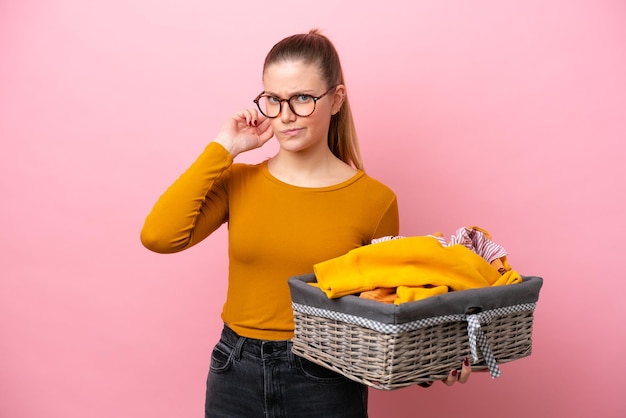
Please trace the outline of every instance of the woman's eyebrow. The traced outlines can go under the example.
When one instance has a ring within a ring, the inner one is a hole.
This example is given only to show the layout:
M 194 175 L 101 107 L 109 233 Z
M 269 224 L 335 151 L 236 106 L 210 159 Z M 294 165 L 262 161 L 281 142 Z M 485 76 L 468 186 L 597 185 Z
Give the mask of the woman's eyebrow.
M 311 95 L 314 93 L 314 89 L 306 89 L 302 90 L 298 90 L 291 93 L 290 93 L 288 97 L 292 97 L 296 95 L 302 94 L 306 94 Z M 264 93 L 272 96 L 279 97 L 280 99 L 280 95 L 271 91 L 267 90 L 264 90 Z

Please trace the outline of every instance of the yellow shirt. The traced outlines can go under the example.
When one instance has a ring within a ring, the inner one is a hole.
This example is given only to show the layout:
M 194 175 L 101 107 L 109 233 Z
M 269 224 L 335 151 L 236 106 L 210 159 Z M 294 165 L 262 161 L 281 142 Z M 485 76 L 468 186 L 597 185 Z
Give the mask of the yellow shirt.
M 399 234 L 398 208 L 396 196 L 389 188 L 360 171 L 347 181 L 330 187 L 307 188 L 290 185 L 273 177 L 268 170 L 267 161 L 254 165 L 233 163 L 232 156 L 218 143 L 210 143 L 199 157 L 161 196 L 146 219 L 141 234 L 142 243 L 150 250 L 161 253 L 174 253 L 190 247 L 200 242 L 224 223 L 228 222 L 229 250 L 229 284 L 221 319 L 239 334 L 251 338 L 274 340 L 293 338 L 293 314 L 287 281 L 289 277 L 312 272 L 314 264 L 342 255 L 379 237 Z

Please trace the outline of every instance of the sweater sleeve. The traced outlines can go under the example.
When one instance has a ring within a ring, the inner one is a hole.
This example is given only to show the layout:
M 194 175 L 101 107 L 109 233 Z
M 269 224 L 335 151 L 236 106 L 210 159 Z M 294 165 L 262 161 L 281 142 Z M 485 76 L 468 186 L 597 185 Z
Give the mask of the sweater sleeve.
M 145 220 L 140 236 L 142 244 L 150 250 L 159 253 L 172 253 L 181 251 L 196 244 L 205 238 L 227 221 L 228 217 L 228 199 L 226 186 L 230 168 L 233 161 L 232 156 L 219 144 L 212 142 L 205 149 L 195 162 L 162 194 Z
M 371 239 L 380 238 L 386 236 L 395 236 L 399 234 L 399 211 L 397 199 L 395 195 L 393 195 L 393 198 L 379 220 L 378 224 Z

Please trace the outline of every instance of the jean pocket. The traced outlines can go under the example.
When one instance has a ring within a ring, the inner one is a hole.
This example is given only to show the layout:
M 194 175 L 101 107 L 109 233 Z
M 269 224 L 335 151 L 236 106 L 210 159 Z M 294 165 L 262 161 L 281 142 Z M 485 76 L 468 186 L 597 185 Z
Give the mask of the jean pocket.
M 295 356 L 295 362 L 299 372 L 309 379 L 316 382 L 321 383 L 332 384 L 346 382 L 351 380 L 344 376 L 331 370 L 317 364 L 309 360 L 299 356 Z
M 234 348 L 229 346 L 223 342 L 219 341 L 214 348 L 212 352 L 210 364 L 210 371 L 219 373 L 227 371 L 232 363 L 233 359 L 233 354 Z

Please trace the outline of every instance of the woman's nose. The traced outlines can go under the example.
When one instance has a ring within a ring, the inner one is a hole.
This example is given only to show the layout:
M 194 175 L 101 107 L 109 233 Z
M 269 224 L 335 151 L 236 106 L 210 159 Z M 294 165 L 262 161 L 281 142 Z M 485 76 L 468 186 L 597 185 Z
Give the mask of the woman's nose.
M 280 110 L 280 115 L 281 121 L 286 122 L 288 122 L 294 120 L 297 116 L 291 109 L 288 102 L 284 102 Z

